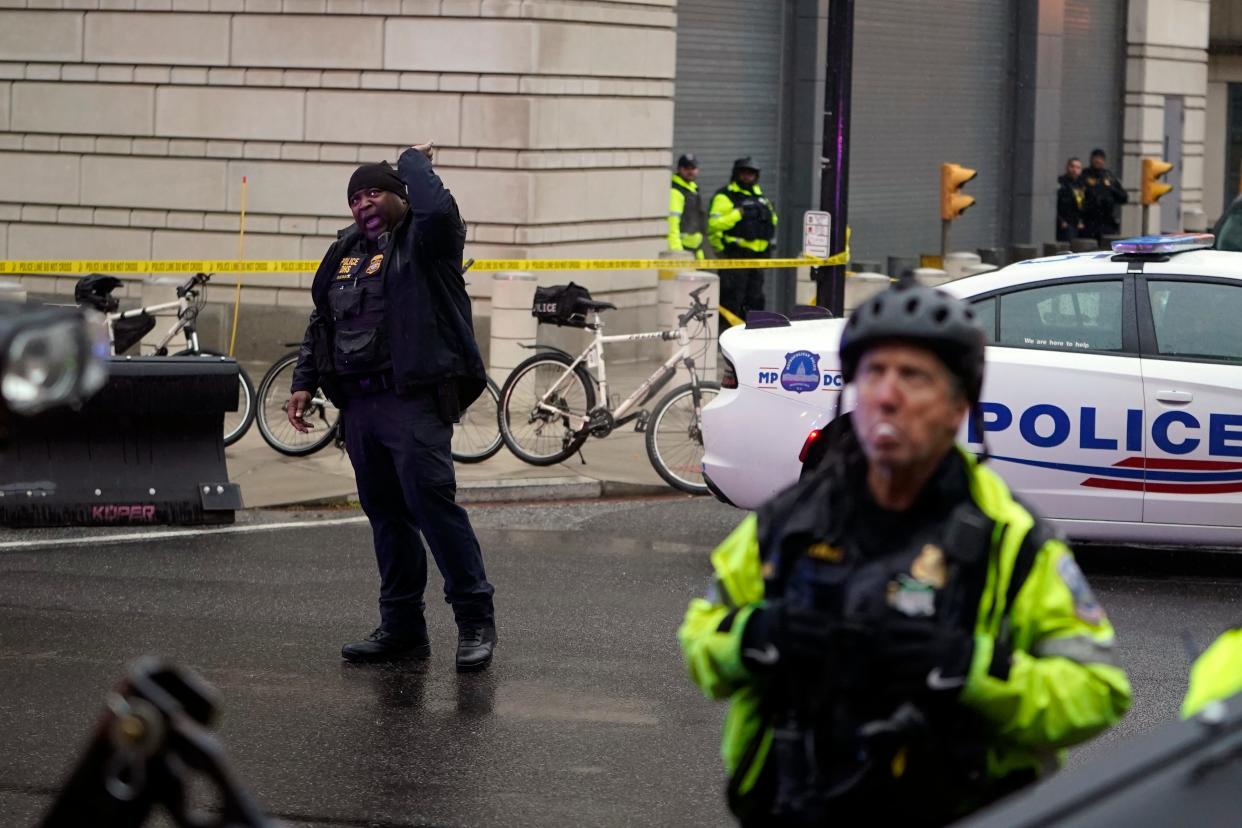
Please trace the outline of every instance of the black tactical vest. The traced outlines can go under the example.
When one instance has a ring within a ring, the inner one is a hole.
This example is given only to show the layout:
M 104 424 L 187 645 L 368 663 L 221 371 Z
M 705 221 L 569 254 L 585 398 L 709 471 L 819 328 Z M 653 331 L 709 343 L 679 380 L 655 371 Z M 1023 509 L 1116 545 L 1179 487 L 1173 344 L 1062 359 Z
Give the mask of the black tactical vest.
M 744 217 L 734 227 L 726 231 L 726 235 L 750 241 L 759 240 L 771 241 L 775 236 L 775 227 L 773 223 L 773 209 L 769 200 L 761 194 L 749 194 L 726 188 L 719 191 L 728 197 L 735 208 L 741 209 L 743 204 L 752 203 L 758 207 L 758 211 L 754 217 Z
M 685 199 L 680 225 L 681 234 L 705 233 L 706 223 L 700 193 L 696 190 L 692 190 L 673 180 L 672 187 L 682 193 Z
M 385 326 L 385 307 L 382 276 L 383 252 L 372 253 L 356 248 L 343 258 L 329 289 L 328 298 L 333 320 L 334 334 L 334 363 L 338 374 L 343 375 L 380 372 L 391 367 L 391 358 Z

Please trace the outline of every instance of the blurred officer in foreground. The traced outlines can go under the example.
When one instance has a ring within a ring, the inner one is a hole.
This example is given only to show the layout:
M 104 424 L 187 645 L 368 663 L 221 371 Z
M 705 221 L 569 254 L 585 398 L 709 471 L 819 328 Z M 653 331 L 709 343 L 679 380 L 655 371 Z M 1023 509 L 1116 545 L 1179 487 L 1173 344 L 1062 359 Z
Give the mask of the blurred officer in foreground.
M 673 174 L 670 192 L 668 226 L 668 249 L 674 251 L 685 251 L 693 254 L 696 259 L 704 259 L 703 245 L 705 225 L 705 216 L 697 181 L 699 166 L 695 156 L 687 154 L 679 157 L 677 171 Z
M 820 468 L 749 516 L 712 554 L 715 574 L 708 597 L 692 601 L 678 636 L 692 677 L 709 697 L 731 699 L 721 747 L 729 774 L 729 805 L 744 825 L 940 825 L 1034 780 L 1054 766 L 1059 749 L 1086 740 L 1116 722 L 1129 707 L 1131 688 L 1113 656 L 1113 631 L 1068 548 L 1014 499 L 1000 478 L 954 441 L 965 418 L 978 416 L 985 343 L 969 306 L 935 289 L 905 284 L 876 296 L 852 315 L 840 342 L 843 377 L 857 393 L 857 408 L 839 422 L 831 449 Z
M 1100 240 L 1103 235 L 1116 235 L 1121 231 L 1116 213 L 1119 206 L 1128 202 L 1128 195 L 1123 185 L 1114 173 L 1106 167 L 1106 154 L 1103 149 L 1095 148 L 1091 154 L 1089 167 L 1083 172 L 1083 180 L 1085 187 L 1084 221 L 1085 227 L 1082 236 Z
M 708 234 L 710 243 L 720 257 L 728 259 L 764 259 L 770 256 L 778 220 L 774 207 L 759 187 L 760 170 L 748 156 L 735 160 L 730 183 L 716 192 L 709 207 Z M 748 310 L 762 310 L 765 305 L 763 289 L 764 269 L 758 267 L 742 269 L 724 269 L 720 271 L 720 305 L 744 320 Z
M 311 288 L 314 306 L 294 377 L 287 417 L 300 432 L 311 427 L 303 418 L 315 389 L 320 388 L 342 409 L 345 444 L 356 474 L 360 502 L 371 523 L 380 575 L 380 626 L 363 641 L 345 645 L 341 657 L 357 663 L 429 657 L 430 650 L 422 600 L 427 578 L 427 552 L 419 536 L 421 530 L 444 578 L 444 589 L 460 630 L 455 664 L 459 671 L 482 670 L 490 663 L 496 639 L 491 586 L 486 577 L 480 548 L 465 511 L 455 501 L 455 479 L 451 451 L 452 428 L 459 415 L 485 388 L 485 372 L 473 332 L 470 303 L 462 275 L 462 255 L 466 231 L 455 201 L 431 167 L 432 144 L 411 147 L 401 155 L 396 170 L 384 162 L 359 166 L 349 181 L 346 194 L 355 224 L 343 231 L 323 259 Z
M 1059 241 L 1073 241 L 1083 234 L 1085 228 L 1083 216 L 1085 197 L 1085 187 L 1082 177 L 1083 168 L 1080 159 L 1074 157 L 1067 161 L 1065 173 L 1058 178 L 1058 188 L 1056 204 L 1057 220 L 1055 238 Z
M 1211 702 L 1222 701 L 1242 692 L 1242 627 L 1226 631 L 1195 661 L 1190 676 L 1189 686 L 1181 710 L 1182 717 L 1187 718 L 1196 714 Z

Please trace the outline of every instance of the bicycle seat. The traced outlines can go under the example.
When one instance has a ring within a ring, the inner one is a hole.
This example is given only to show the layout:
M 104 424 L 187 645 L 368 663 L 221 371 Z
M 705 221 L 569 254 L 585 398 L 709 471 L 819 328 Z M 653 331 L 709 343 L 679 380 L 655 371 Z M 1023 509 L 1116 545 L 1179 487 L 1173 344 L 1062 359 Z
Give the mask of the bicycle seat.
M 579 299 L 577 305 L 580 310 L 597 312 L 617 308 L 613 303 L 586 299 Z

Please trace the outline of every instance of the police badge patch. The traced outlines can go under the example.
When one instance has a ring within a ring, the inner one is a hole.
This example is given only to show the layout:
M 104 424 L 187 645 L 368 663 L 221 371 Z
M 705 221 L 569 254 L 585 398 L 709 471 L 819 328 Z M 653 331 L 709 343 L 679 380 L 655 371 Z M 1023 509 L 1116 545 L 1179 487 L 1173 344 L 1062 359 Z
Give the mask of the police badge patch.
M 1099 625 L 1104 620 L 1104 611 L 1096 599 L 1090 587 L 1072 555 L 1065 555 L 1057 562 L 1057 573 L 1071 593 L 1074 603 L 1075 614 L 1083 621 L 1094 626 Z

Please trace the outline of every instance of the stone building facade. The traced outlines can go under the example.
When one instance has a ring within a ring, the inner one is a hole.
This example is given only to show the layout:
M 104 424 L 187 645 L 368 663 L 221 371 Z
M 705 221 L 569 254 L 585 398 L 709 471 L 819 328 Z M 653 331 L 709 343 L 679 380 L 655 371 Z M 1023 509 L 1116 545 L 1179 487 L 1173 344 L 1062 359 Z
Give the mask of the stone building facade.
M 649 257 L 662 250 L 673 122 L 674 0 L 132 0 L 0 0 L 0 259 L 130 258 L 235 258 L 245 177 L 245 257 L 253 259 L 317 259 L 349 218 L 343 189 L 354 164 L 396 157 L 409 144 L 433 139 L 440 148 L 436 164 L 470 224 L 468 255 L 476 257 Z M 243 296 L 248 308 L 295 308 L 303 322 L 310 274 L 243 276 Z M 651 273 L 615 272 L 574 275 L 624 306 L 655 306 Z M 470 279 L 479 317 L 488 316 L 489 275 Z M 31 292 L 66 292 L 74 280 L 31 280 Z M 215 290 L 213 300 L 231 299 L 233 291 Z

